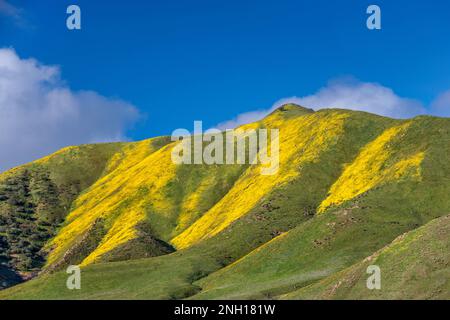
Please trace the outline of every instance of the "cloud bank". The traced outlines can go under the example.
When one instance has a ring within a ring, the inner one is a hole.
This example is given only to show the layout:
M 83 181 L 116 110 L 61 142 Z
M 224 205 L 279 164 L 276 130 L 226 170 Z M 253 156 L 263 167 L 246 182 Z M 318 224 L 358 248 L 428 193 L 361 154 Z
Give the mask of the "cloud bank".
M 287 103 L 293 103 L 316 110 L 327 108 L 338 108 L 364 111 L 394 118 L 407 118 L 416 116 L 422 114 L 429 114 L 439 116 L 450 116 L 450 91 L 444 93 L 437 98 L 431 105 L 427 107 L 420 101 L 399 96 L 391 89 L 376 83 L 366 82 L 362 82 L 352 78 L 346 78 L 330 81 L 327 86 L 322 88 L 312 95 L 301 97 L 291 97 L 282 99 L 276 102 L 271 108 L 244 113 L 231 120 L 218 124 L 217 127 L 223 129 L 234 128 L 243 124 L 259 120 L 280 106 Z
M 439 116 L 448 117 L 450 117 L 450 90 L 448 90 L 437 97 L 431 104 L 430 108 L 432 112 L 432 114 Z
M 43 65 L 33 59 L 21 59 L 13 49 L 0 49 L 0 171 L 28 162 L 53 152 L 65 146 L 88 143 L 125 140 L 126 129 L 137 120 L 139 113 L 134 106 L 124 101 L 108 98 L 92 91 L 82 91 L 74 92 L 64 84 L 60 77 L 59 67 Z

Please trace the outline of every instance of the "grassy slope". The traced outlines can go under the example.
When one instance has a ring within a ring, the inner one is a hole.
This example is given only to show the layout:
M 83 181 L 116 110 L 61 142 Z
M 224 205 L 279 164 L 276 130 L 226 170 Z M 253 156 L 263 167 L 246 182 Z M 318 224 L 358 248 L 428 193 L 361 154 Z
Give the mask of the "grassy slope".
M 39 160 L 10 170 L 0 174 L 0 244 L 0 259 L 5 257 L 9 266 L 24 273 L 40 268 L 42 258 L 46 255 L 41 250 L 46 240 L 54 235 L 59 225 L 64 219 L 74 199 L 86 188 L 101 176 L 105 169 L 107 161 L 116 151 L 122 147 L 122 143 L 111 143 L 109 144 L 87 145 L 65 148 L 54 154 Z
M 259 125 L 269 126 L 280 126 L 281 145 L 289 156 L 281 159 L 280 174 L 277 181 L 273 181 L 273 177 L 265 176 L 270 187 L 266 194 L 250 208 L 245 203 L 254 196 L 255 190 L 253 186 L 246 186 L 248 171 L 232 186 L 240 191 L 239 197 L 224 197 L 228 201 L 221 211 L 211 210 L 203 216 L 209 216 L 213 211 L 217 214 L 227 214 L 226 207 L 235 207 L 241 210 L 234 214 L 223 230 L 215 235 L 206 238 L 189 248 L 167 256 L 154 258 L 135 263 L 143 268 L 154 271 L 138 276 L 143 291 L 148 286 L 164 287 L 166 291 L 150 290 L 145 291 L 146 296 L 141 296 L 140 291 L 130 285 L 128 289 L 116 295 L 114 288 L 103 276 L 104 268 L 111 270 L 112 266 L 100 265 L 86 267 L 86 271 L 99 285 L 108 287 L 108 297 L 125 298 L 130 295 L 142 298 L 156 298 L 178 296 L 185 296 L 186 287 L 189 292 L 198 290 L 197 286 L 190 284 L 195 280 L 217 270 L 242 256 L 281 233 L 285 232 L 311 218 L 332 184 L 340 175 L 343 163 L 350 162 L 358 154 L 359 149 L 395 122 L 388 119 L 362 113 L 334 110 L 306 114 L 302 109 L 278 110 Z M 86 297 L 93 293 L 89 289 L 78 293 L 68 292 L 57 277 L 49 279 L 47 283 L 58 287 L 59 289 L 45 295 L 56 297 Z M 162 260 L 168 266 L 164 271 L 154 270 L 153 265 L 161 263 Z M 24 286 L 42 286 L 40 279 L 28 283 Z M 117 264 L 125 269 L 115 271 L 125 273 L 133 271 L 123 264 Z M 126 278 L 120 287 L 127 288 Z M 223 223 L 220 216 L 213 219 Z M 160 276 L 164 272 L 169 276 Z
M 301 114 L 297 116 L 292 116 L 292 110 L 279 110 L 261 122 L 261 127 L 280 128 L 280 168 L 277 174 L 267 176 L 260 173 L 261 166 L 252 166 L 239 178 L 231 190 L 210 210 L 187 229 L 171 241 L 178 248 L 185 248 L 217 234 L 225 229 L 236 220 L 245 215 L 268 194 L 281 186 L 287 185 L 299 178 L 308 179 L 308 175 L 318 174 L 311 170 L 323 170 L 319 181 L 309 181 L 311 188 L 318 186 L 322 188 L 315 194 L 310 193 L 306 196 L 312 206 L 325 191 L 334 176 L 340 171 L 342 162 L 348 160 L 358 149 L 361 145 L 361 141 L 366 141 L 374 136 L 383 125 L 390 121 L 377 117 L 350 113 L 342 111 L 331 111 Z M 346 145 L 341 154 L 334 152 L 342 145 Z M 312 165 L 319 162 L 321 163 L 320 169 Z
M 87 265 L 83 270 L 83 290 L 71 292 L 65 288 L 66 273 L 47 275 L 0 293 L 0 298 L 181 298 L 197 294 L 196 298 L 269 297 L 292 291 L 349 266 L 383 247 L 400 234 L 415 228 L 449 210 L 449 164 L 444 160 L 449 159 L 449 120 L 425 117 L 406 122 L 392 120 L 364 113 L 339 110 L 328 110 L 312 113 L 293 107 L 288 107 L 251 126 L 280 127 L 282 155 L 279 176 L 258 176 L 255 168 L 221 168 L 197 166 L 183 166 L 171 169 L 165 146 L 131 164 L 113 174 L 113 169 L 77 200 L 65 228 L 88 219 L 90 227 L 106 214 L 105 225 L 111 237 L 101 234 L 94 242 L 94 249 L 85 261 Z M 92 265 L 87 264 L 101 260 L 111 252 L 137 239 L 129 237 L 121 245 L 113 236 L 135 230 L 141 222 L 149 223 L 151 233 L 165 240 L 170 240 L 182 250 L 168 255 L 140 260 Z M 349 193 L 344 192 L 349 181 L 359 181 Z M 70 233 L 63 230 L 61 239 L 70 239 Z M 211 192 L 217 189 L 216 181 L 221 181 L 218 195 Z M 208 188 L 212 175 L 214 188 Z M 134 210 L 138 211 L 139 217 L 134 219 Z M 322 212 L 315 216 L 317 207 Z M 95 219 L 89 218 L 94 212 Z
M 388 246 L 354 265 L 319 282 L 283 296 L 284 299 L 450 299 L 450 216 L 444 216 L 430 222 L 424 226 L 399 237 Z M 368 290 L 366 286 L 368 276 L 366 270 L 369 265 L 378 265 L 381 270 L 381 290 Z
M 86 265 L 97 262 L 115 260 L 111 255 L 112 250 L 127 255 L 122 251 L 132 248 L 126 243 L 153 236 L 167 242 L 174 235 L 182 231 L 194 220 L 213 205 L 228 190 L 245 167 L 241 166 L 175 166 L 171 160 L 171 152 L 173 144 L 166 138 L 164 142 L 154 146 L 154 140 L 144 141 L 130 146 L 124 152 L 123 158 L 117 167 L 94 184 L 74 202 L 74 210 L 69 214 L 65 225 L 49 245 L 52 249 L 48 259 L 48 267 L 60 264 L 79 263 Z M 67 255 L 68 250 L 75 247 L 83 247 L 86 238 L 93 238 L 91 250 L 80 253 L 78 249 L 71 255 Z M 101 228 L 95 229 L 91 227 L 100 220 Z
M 108 161 L 124 144 L 122 143 L 108 143 L 106 144 L 85 145 L 65 148 L 53 154 L 39 160 L 33 162 L 10 170 L 0 174 L 0 182 L 4 182 L 7 178 L 16 176 L 25 170 L 41 172 L 48 172 L 52 181 L 58 188 L 61 204 L 68 210 L 72 202 L 79 193 L 88 187 L 93 183 L 103 174 Z
M 341 199 L 347 195 L 339 193 L 342 185 L 360 186 L 361 190 L 350 190 L 352 196 L 325 210 L 311 220 L 264 245 L 235 263 L 197 282 L 203 290 L 195 298 L 260 298 L 271 297 L 294 290 L 329 275 L 366 257 L 389 243 L 399 235 L 413 229 L 450 210 L 449 191 L 450 165 L 443 160 L 449 158 L 450 153 L 449 136 L 449 120 L 423 117 L 411 121 L 405 122 L 387 130 L 374 141 L 368 144 L 353 162 L 347 166 L 342 175 L 331 188 L 328 196 L 319 208 L 329 205 L 329 198 Z M 422 155 L 423 160 L 417 161 L 417 154 Z M 351 179 L 354 183 L 348 182 L 344 179 Z M 371 186 L 370 190 L 365 189 L 367 185 Z M 352 170 L 352 175 L 346 170 Z M 335 192 L 341 196 L 335 196 Z

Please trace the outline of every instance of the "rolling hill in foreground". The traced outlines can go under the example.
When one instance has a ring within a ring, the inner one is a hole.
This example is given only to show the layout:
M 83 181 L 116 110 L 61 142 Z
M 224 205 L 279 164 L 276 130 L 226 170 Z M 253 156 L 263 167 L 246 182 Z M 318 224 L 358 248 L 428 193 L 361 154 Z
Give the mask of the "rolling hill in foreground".
M 276 175 L 260 175 L 261 165 L 174 165 L 170 157 L 175 143 L 167 136 L 138 142 L 88 145 L 66 148 L 45 158 L 0 174 L 0 289 L 0 299 L 381 299 L 450 299 L 450 119 L 422 116 L 406 120 L 396 120 L 362 112 L 336 109 L 324 109 L 317 112 L 288 103 L 260 121 L 243 126 L 242 129 L 275 128 L 280 130 L 280 168 Z M 82 269 L 82 290 L 67 290 L 65 269 L 70 265 L 80 265 Z M 366 286 L 368 265 L 378 265 L 381 270 L 381 290 L 369 290 Z

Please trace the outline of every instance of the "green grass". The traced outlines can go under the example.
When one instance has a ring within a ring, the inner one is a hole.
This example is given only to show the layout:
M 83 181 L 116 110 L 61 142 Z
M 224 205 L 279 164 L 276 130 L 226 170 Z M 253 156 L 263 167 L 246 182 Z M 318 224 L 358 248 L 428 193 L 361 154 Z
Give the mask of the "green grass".
M 385 170 L 412 154 L 427 152 L 422 164 L 420 177 L 415 176 L 414 170 L 398 178 L 395 182 L 383 183 L 339 206 L 332 207 L 305 223 L 259 248 L 235 263 L 197 282 L 203 291 L 192 298 L 213 299 L 248 298 L 271 298 L 310 284 L 334 273 L 362 259 L 388 244 L 400 234 L 414 229 L 450 210 L 450 200 L 448 196 L 450 189 L 448 182 L 450 171 L 449 163 L 440 162 L 436 167 L 435 162 L 448 156 L 450 145 L 443 142 L 448 141 L 448 120 L 425 118 L 416 119 L 406 131 L 394 139 L 380 152 L 389 152 L 389 156 L 379 168 Z M 373 159 L 380 159 L 379 155 L 372 154 Z
M 63 272 L 42 275 L 31 281 L 0 292 L 0 299 L 167 299 L 294 298 L 303 294 L 303 290 L 334 276 L 383 248 L 400 235 L 415 229 L 450 211 L 450 120 L 430 117 L 421 117 L 406 121 L 394 120 L 360 112 L 332 109 L 315 112 L 290 105 L 279 109 L 261 121 L 248 127 L 280 128 L 281 156 L 279 175 L 272 177 L 258 175 L 258 168 L 243 166 L 173 166 L 170 161 L 171 146 L 166 138 L 120 145 L 105 156 L 102 168 L 93 181 L 89 181 L 72 205 L 63 227 L 46 248 L 53 249 L 47 265 L 63 268 L 69 263 L 82 263 L 82 291 L 69 291 L 64 284 L 68 276 Z M 428 298 L 443 296 L 430 292 Z
M 445 216 L 434 220 L 423 226 L 399 237 L 389 245 L 358 263 L 321 281 L 283 296 L 284 299 L 450 299 L 450 216 Z M 377 265 L 381 271 L 381 290 L 368 290 L 366 284 L 368 276 L 366 270 L 369 265 Z
M 38 270 L 42 267 L 46 254 L 42 249 L 48 239 L 55 235 L 60 225 L 64 220 L 73 202 L 78 195 L 101 176 L 105 170 L 108 159 L 124 145 L 120 143 L 113 143 L 109 144 L 87 145 L 66 148 L 45 158 L 23 166 L 15 168 L 0 175 L 0 257 L 3 263 L 3 267 L 26 274 Z
M 8 298 L 19 299 L 180 299 L 192 295 L 199 289 L 192 284 L 196 276 L 200 275 L 205 271 L 209 271 L 218 268 L 214 261 L 200 254 L 194 255 L 185 255 L 181 253 L 175 253 L 148 259 L 106 263 L 88 266 L 82 269 L 81 290 L 68 290 L 66 286 L 67 275 L 61 271 L 51 275 L 45 275 L 29 282 L 0 292 L 0 299 Z

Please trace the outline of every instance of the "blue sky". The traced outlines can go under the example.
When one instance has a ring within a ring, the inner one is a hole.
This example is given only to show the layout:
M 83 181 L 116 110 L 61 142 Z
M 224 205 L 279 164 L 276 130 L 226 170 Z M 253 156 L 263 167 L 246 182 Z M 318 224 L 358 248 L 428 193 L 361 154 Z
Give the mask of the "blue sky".
M 369 89 L 365 84 L 392 91 L 390 98 L 403 108 L 410 102 L 416 114 L 418 109 L 428 113 L 438 99 L 441 108 L 447 102 L 445 95 L 450 89 L 450 3 L 444 0 L 412 1 L 401 0 L 391 1 L 341 0 L 290 1 L 178 0 L 167 1 L 46 0 L 0 0 L 0 48 L 13 48 L 22 62 L 32 57 L 41 66 L 57 66 L 58 87 L 70 89 L 75 95 L 82 90 L 89 90 L 108 100 L 120 99 L 125 108 L 133 108 L 141 116 L 131 115 L 123 136 L 133 140 L 170 133 L 177 128 L 192 128 L 193 120 L 202 120 L 207 128 L 255 110 L 268 110 L 280 99 L 291 97 L 309 98 L 298 101 L 317 103 L 316 95 L 334 94 L 333 83 L 348 84 L 355 90 Z M 65 27 L 66 9 L 69 4 L 78 4 L 82 12 L 82 30 L 70 31 Z M 382 11 L 382 30 L 371 31 L 366 28 L 366 8 L 371 4 L 378 4 Z M 389 110 L 386 115 L 397 115 Z M 59 140 L 55 147 L 65 143 Z M 107 111 L 104 121 L 109 121 Z M 378 112 L 367 106 L 368 111 Z

